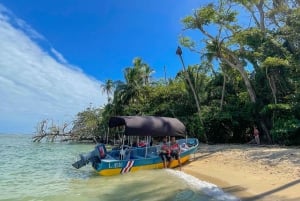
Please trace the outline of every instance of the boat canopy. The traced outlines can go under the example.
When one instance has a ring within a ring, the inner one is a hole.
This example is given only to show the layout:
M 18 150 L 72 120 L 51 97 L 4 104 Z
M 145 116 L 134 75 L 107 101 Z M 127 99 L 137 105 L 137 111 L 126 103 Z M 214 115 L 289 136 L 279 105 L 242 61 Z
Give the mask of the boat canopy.
M 145 116 L 114 116 L 109 119 L 109 127 L 112 128 L 120 126 L 125 126 L 125 132 L 124 134 L 128 136 L 182 136 L 184 137 L 186 133 L 186 129 L 183 123 L 176 118 L 165 117 Z

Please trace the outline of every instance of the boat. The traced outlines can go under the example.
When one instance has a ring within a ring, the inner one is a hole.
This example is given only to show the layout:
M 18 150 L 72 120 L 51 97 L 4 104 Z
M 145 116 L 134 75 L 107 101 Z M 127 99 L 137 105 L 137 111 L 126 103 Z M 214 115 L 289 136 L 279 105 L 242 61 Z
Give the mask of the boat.
M 164 168 L 163 161 L 159 155 L 161 148 L 161 144 L 150 146 L 148 142 L 145 147 L 136 147 L 129 143 L 126 144 L 124 139 L 120 147 L 107 150 L 105 144 L 97 144 L 92 152 L 85 154 L 80 154 L 80 159 L 71 165 L 78 169 L 90 163 L 99 175 L 104 176 L 109 176 L 150 169 L 159 169 Z M 197 138 L 188 138 L 186 134 L 186 129 L 183 123 L 176 118 L 148 116 L 116 116 L 109 119 L 109 128 L 123 128 L 123 132 L 124 136 L 129 138 L 133 136 L 143 138 L 141 137 L 153 138 L 157 137 L 174 136 L 177 138 L 177 142 L 181 148 L 180 159 L 181 165 L 182 165 L 190 160 L 192 156 L 197 150 L 199 143 Z M 179 160 L 172 160 L 168 168 L 175 168 L 179 166 Z

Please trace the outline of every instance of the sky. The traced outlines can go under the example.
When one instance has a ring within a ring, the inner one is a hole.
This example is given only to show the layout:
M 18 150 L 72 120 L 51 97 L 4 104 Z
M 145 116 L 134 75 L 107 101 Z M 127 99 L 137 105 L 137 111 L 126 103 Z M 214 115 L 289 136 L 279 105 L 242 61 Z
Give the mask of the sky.
M 90 106 L 95 107 L 103 107 L 107 101 L 107 97 L 103 94 L 100 86 L 108 79 L 117 80 L 124 80 L 123 72 L 126 67 L 132 66 L 132 62 L 135 57 L 140 57 L 154 70 L 153 79 L 159 79 L 164 77 L 173 78 L 182 67 L 179 58 L 175 53 L 180 35 L 184 34 L 181 19 L 193 13 L 193 10 L 209 2 L 201 0 L 162 0 L 158 1 L 140 0 L 42 0 L 0 0 L 0 133 L 34 133 L 37 123 L 45 119 L 52 121 L 58 125 L 73 120 L 78 113 Z M 183 48 L 183 55 L 186 65 L 200 63 L 200 56 Z

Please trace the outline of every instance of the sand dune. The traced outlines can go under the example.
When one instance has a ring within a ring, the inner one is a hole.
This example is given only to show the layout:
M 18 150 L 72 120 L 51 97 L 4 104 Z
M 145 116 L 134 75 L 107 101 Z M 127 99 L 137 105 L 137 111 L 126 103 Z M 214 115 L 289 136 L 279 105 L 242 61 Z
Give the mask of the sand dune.
M 300 148 L 294 147 L 264 146 L 246 145 L 211 145 L 201 144 L 193 160 L 182 168 L 183 171 L 205 181 L 216 184 L 224 190 L 244 200 L 279 201 L 300 201 Z

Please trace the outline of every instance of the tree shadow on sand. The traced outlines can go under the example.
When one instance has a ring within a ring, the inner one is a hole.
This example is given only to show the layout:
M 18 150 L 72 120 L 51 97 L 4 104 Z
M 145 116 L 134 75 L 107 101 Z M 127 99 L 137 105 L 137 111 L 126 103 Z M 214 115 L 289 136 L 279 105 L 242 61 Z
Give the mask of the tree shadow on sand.
M 285 197 L 281 196 L 277 196 L 273 195 L 275 193 L 286 189 L 299 184 L 300 183 L 300 179 L 298 179 L 286 184 L 281 186 L 265 192 L 254 196 L 248 196 L 242 197 L 240 198 L 244 201 L 255 201 L 265 199 L 275 200 L 294 201 L 298 201 L 300 200 L 300 196 L 296 198 L 289 199 Z M 234 186 L 232 186 L 225 188 L 223 188 L 223 190 L 231 194 L 233 194 L 239 192 L 245 191 L 246 189 L 238 185 Z
M 264 198 L 267 198 L 273 194 L 280 191 L 291 187 L 296 185 L 300 183 L 300 179 L 298 179 L 286 184 L 266 192 L 244 199 L 246 201 L 252 201 Z M 279 200 L 292 201 L 300 200 L 300 195 L 298 198 L 292 199 L 288 199 L 283 197 L 279 198 Z M 276 197 L 276 200 L 278 200 L 278 197 Z

